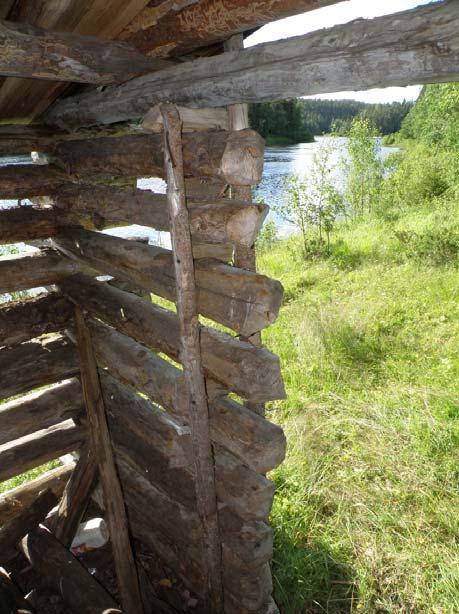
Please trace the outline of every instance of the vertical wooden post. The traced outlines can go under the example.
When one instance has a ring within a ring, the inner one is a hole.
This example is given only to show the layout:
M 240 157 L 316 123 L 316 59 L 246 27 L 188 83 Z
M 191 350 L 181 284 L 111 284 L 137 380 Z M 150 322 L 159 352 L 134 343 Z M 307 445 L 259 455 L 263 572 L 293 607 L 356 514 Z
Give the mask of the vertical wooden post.
M 76 327 L 80 364 L 81 380 L 88 418 L 92 450 L 97 461 L 107 514 L 108 523 L 123 611 L 127 614 L 143 614 L 143 609 L 135 562 L 129 538 L 128 527 L 123 495 L 116 469 L 113 450 L 110 437 L 94 351 L 90 334 L 81 308 L 77 306 L 75 312 Z
M 194 453 L 196 478 L 195 483 L 198 512 L 201 518 L 207 556 L 208 569 L 209 611 L 216 613 L 223 612 L 223 597 L 221 563 L 221 547 L 218 522 L 213 453 L 210 436 L 208 402 L 201 360 L 200 337 L 200 328 L 197 314 L 193 256 L 186 199 L 182 156 L 181 121 L 178 111 L 174 105 L 161 105 L 164 127 L 165 168 L 167 179 L 167 193 L 177 293 L 177 312 L 179 320 L 181 337 L 181 360 L 183 367 L 189 402 L 189 415 Z
M 251 271 L 256 272 L 256 257 L 255 246 L 248 246 L 236 245 L 234 255 L 234 266 Z M 228 106 L 229 122 L 229 129 L 235 131 L 249 128 L 248 109 L 248 104 L 235 104 Z M 252 191 L 251 186 L 245 186 L 231 185 L 231 198 L 248 202 L 252 202 Z M 225 51 L 235 51 L 243 49 L 243 34 L 237 34 L 225 41 L 224 48 Z M 265 407 L 263 403 L 246 402 L 245 405 L 250 409 L 263 416 L 265 413 Z M 243 339 L 257 346 L 262 346 L 261 333 L 256 333 L 249 338 Z

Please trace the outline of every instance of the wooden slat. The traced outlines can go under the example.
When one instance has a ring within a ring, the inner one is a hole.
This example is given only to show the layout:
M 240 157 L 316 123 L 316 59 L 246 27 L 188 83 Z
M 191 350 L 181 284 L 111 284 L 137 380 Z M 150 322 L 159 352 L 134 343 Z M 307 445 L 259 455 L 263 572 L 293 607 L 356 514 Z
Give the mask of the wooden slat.
M 58 144 L 53 153 L 64 164 L 70 174 L 80 176 L 110 175 L 134 177 L 164 177 L 163 150 L 162 134 L 142 134 L 117 137 L 105 137 L 82 140 L 68 141 Z M 264 141 L 253 129 L 236 132 L 221 131 L 211 132 L 192 132 L 183 135 L 183 145 L 184 170 L 187 175 L 217 177 L 231 183 L 251 185 L 258 183 L 262 177 L 263 167 Z
M 72 377 L 77 374 L 79 370 L 76 351 L 73 344 L 60 337 L 48 339 L 48 338 L 25 343 L 10 349 L 6 348 L 0 349 L 0 371 L 1 375 L 0 392 L 0 399 L 4 399 L 18 394 L 22 394 L 39 387 Z
M 115 464 L 114 456 L 105 410 L 91 337 L 86 325 L 83 313 L 80 307 L 76 307 L 75 316 L 80 366 L 81 380 L 89 424 L 90 445 L 97 464 L 107 509 L 107 517 L 117 578 L 123 610 L 128 614 L 142 614 L 143 608 L 135 563 L 129 537 L 129 532 L 123 496 Z
M 78 379 L 73 379 L 43 390 L 29 394 L 0 405 L 0 445 L 33 433 L 38 429 L 44 429 L 71 418 L 76 418 L 82 415 L 84 411 L 80 385 Z
M 177 316 L 173 313 L 143 300 L 135 296 L 83 275 L 76 275 L 64 280 L 60 285 L 63 292 L 94 315 L 104 320 L 122 332 L 149 346 L 167 354 L 177 360 L 179 356 L 180 344 Z M 284 397 L 285 392 L 280 371 L 278 358 L 265 349 L 256 348 L 233 337 L 206 327 L 201 328 L 201 343 L 204 369 L 207 375 L 219 381 L 242 396 L 256 400 L 271 400 Z
M 459 16 L 455 0 L 451 0 L 406 12 L 369 20 L 361 20 L 289 39 L 260 45 L 241 51 L 204 59 L 132 80 L 122 86 L 109 86 L 102 92 L 90 92 L 58 101 L 46 116 L 45 123 L 76 127 L 123 121 L 129 118 L 141 117 L 153 106 L 162 102 L 171 102 L 192 107 L 211 107 L 246 102 L 260 102 L 347 90 L 360 90 L 372 88 L 459 80 L 458 56 L 459 52 Z
M 66 298 L 54 292 L 44 295 L 0 304 L 0 346 L 11 346 L 51 332 L 59 332 L 66 326 L 73 315 L 72 306 Z
M 249 336 L 274 322 L 279 312 L 283 291 L 281 284 L 262 275 L 240 269 L 212 260 L 195 263 L 195 273 L 197 308 L 199 313 L 244 335 Z M 107 275 L 111 275 L 123 281 L 131 283 L 172 301 L 178 300 L 181 287 L 176 281 L 173 253 L 169 250 L 95 232 L 69 228 L 53 239 L 53 245 L 64 254 Z
M 132 78 L 167 66 L 167 62 L 146 57 L 128 44 L 101 40 L 96 38 L 68 32 L 53 32 L 27 24 L 22 24 L 0 20 L 0 75 L 6 76 L 96 84 L 98 85 L 120 83 Z
M 85 430 L 74 424 L 72 420 L 68 420 L 57 425 L 36 432 L 32 434 L 0 446 L 0 481 L 7 480 L 48 462 L 70 452 L 77 450 L 85 439 Z
M 69 182 L 69 178 L 63 171 L 52 165 L 13 165 L 0 167 L 0 199 L 17 199 L 30 198 L 34 196 L 45 196 L 54 193 L 62 185 Z

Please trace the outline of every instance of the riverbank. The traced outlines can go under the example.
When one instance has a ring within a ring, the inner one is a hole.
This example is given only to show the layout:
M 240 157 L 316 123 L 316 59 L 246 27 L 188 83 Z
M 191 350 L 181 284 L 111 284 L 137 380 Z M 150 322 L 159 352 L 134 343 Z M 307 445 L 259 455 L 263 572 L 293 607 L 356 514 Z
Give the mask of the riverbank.
M 312 143 L 316 142 L 314 135 L 310 137 L 305 137 L 301 140 L 288 138 L 290 137 L 269 135 L 265 138 L 265 145 L 268 147 L 279 147 L 284 146 L 297 145 L 303 143 Z
M 309 261 L 301 260 L 299 236 L 277 242 L 258 255 L 261 272 L 282 280 L 285 287 L 284 305 L 278 321 L 262 334 L 266 345 L 281 358 L 288 399 L 272 406 L 268 416 L 284 427 L 290 445 L 286 462 L 271 476 L 277 484 L 277 495 L 271 519 L 275 530 L 274 578 L 277 598 L 284 614 L 364 612 L 427 612 L 449 614 L 459 611 L 457 458 L 459 383 L 459 270 L 457 256 L 446 265 L 427 252 L 415 252 L 396 235 L 401 229 L 426 234 L 433 212 L 426 208 L 389 223 L 373 219 L 338 228 L 330 257 Z

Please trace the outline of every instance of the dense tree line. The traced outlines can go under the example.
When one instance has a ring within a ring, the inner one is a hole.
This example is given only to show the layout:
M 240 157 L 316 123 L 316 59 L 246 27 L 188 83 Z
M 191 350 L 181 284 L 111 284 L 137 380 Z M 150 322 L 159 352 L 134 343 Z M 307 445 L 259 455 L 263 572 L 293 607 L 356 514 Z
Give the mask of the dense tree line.
M 250 125 L 259 132 L 264 138 L 280 137 L 293 142 L 311 142 L 314 136 L 334 131 L 340 134 L 345 134 L 351 126 L 354 118 L 359 116 L 369 120 L 377 129 L 380 134 L 385 135 L 399 131 L 403 120 L 413 106 L 410 102 L 383 104 L 370 104 L 349 100 L 315 100 L 294 99 L 279 102 L 255 104 L 250 105 L 249 112 Z

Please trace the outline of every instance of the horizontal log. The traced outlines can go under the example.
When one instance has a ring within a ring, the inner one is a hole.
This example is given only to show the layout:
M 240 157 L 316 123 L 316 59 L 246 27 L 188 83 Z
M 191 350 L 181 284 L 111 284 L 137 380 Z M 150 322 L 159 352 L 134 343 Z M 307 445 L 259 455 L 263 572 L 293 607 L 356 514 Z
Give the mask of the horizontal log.
M 59 143 L 52 154 L 64 164 L 71 175 L 84 176 L 111 175 L 133 177 L 165 177 L 163 134 L 142 134 L 117 137 L 107 137 Z M 263 169 L 264 141 L 255 131 L 248 129 L 240 131 L 191 132 L 183 135 L 183 149 L 184 169 L 186 176 L 206 176 L 220 178 L 230 184 L 251 185 L 257 184 L 261 180 Z
M 0 245 L 34 240 L 47 238 L 56 234 L 58 227 L 56 217 L 53 211 L 27 206 L 8 208 L 0 211 Z
M 42 165 L 13 165 L 0 167 L 0 199 L 17 199 L 30 198 L 38 196 L 45 196 L 53 193 L 60 188 L 63 184 L 68 183 L 70 178 L 63 171 L 52 165 Z
M 122 332 L 147 345 L 170 356 L 175 359 L 179 359 L 180 343 L 179 329 L 176 314 L 101 282 L 94 281 L 85 275 L 78 274 L 61 282 L 60 287 L 64 293 L 91 313 L 107 322 Z M 257 348 L 245 342 L 210 328 L 201 327 L 201 340 L 203 367 L 208 376 L 219 381 L 241 396 L 256 400 L 272 400 L 284 397 L 285 393 L 279 366 L 279 359 L 264 348 Z
M 217 107 L 237 103 L 272 101 L 306 95 L 321 94 L 346 90 L 362 90 L 372 88 L 459 80 L 458 56 L 459 52 L 459 15 L 454 0 L 370 20 L 360 20 L 304 35 L 202 59 L 132 80 L 120 86 L 109 86 L 102 92 L 88 92 L 59 101 L 47 113 L 44 123 L 73 128 L 121 121 L 142 116 L 153 106 L 164 101 L 192 107 Z
M 71 611 L 77 614 L 101 614 L 105 612 L 117 613 L 121 614 L 121 610 L 117 610 L 117 604 L 109 594 L 74 556 L 44 527 L 39 527 L 30 533 L 23 541 L 23 551 L 29 561 L 44 582 L 62 596 L 64 601 Z
M 80 267 L 73 261 L 61 255 L 57 252 L 53 250 L 45 249 L 30 255 L 9 255 L 0 257 L 0 294 L 5 293 L 10 293 L 34 288 L 45 287 L 56 284 L 64 278 L 77 272 Z
M 32 433 L 39 429 L 47 428 L 65 420 L 83 415 L 84 409 L 80 384 L 76 378 L 53 386 L 45 390 L 38 391 L 0 405 L 0 445 L 4 444 Z
M 73 308 L 70 302 L 58 293 L 53 292 L 48 294 L 22 300 L 0 304 L 0 346 L 11 346 L 31 339 L 46 333 L 62 331 L 73 316 Z
M 225 107 L 204 109 L 193 109 L 185 107 L 177 107 L 182 125 L 182 133 L 197 131 L 210 130 L 229 130 L 229 118 L 228 111 Z M 145 116 L 141 125 L 143 130 L 159 133 L 163 131 L 163 118 L 159 106 L 155 106 Z
M 32 505 L 39 493 L 44 490 L 49 489 L 59 498 L 62 494 L 73 469 L 75 464 L 71 463 L 46 472 L 38 477 L 0 495 L 0 526 L 11 521 L 20 511 Z
M 76 224 L 101 230 L 107 227 L 130 223 L 153 227 L 157 230 L 166 231 L 170 229 L 166 195 L 133 188 L 120 188 L 105 186 L 88 186 L 68 185 L 52 196 L 50 202 L 56 207 L 62 209 L 66 222 L 72 221 Z M 268 207 L 260 203 L 248 203 L 227 199 L 212 200 L 208 199 L 194 200 L 188 199 L 188 206 L 190 217 L 190 229 L 194 241 L 217 243 L 231 242 L 249 246 L 253 244 L 267 214 Z
M 187 406 L 181 370 L 132 339 L 99 321 L 89 320 L 88 324 L 92 337 L 99 366 L 108 369 L 113 376 L 145 395 L 171 413 L 176 415 L 178 419 L 186 418 Z M 260 473 L 265 473 L 273 469 L 281 463 L 285 456 L 286 442 L 282 429 L 238 403 L 224 396 L 218 396 L 209 402 L 211 436 L 213 441 L 232 453 L 250 468 Z
M 57 425 L 38 431 L 34 433 L 0 446 L 0 482 L 9 479 L 48 462 L 70 452 L 77 450 L 85 439 L 85 432 L 83 428 L 74 424 L 72 420 L 68 420 Z
M 2 374 L 0 386 L 0 399 L 5 399 L 18 394 L 22 394 L 39 387 L 72 377 L 78 373 L 79 369 L 77 354 L 73 344 L 59 336 L 51 339 L 47 338 L 21 344 L 12 348 L 0 348 L 0 373 Z
M 230 328 L 247 337 L 264 328 L 276 320 L 280 307 L 283 291 L 281 284 L 262 275 L 233 267 L 216 261 L 207 260 L 195 263 L 195 275 L 197 298 L 197 306 L 199 313 Z M 133 284 L 172 301 L 176 301 L 176 285 L 172 252 L 156 246 L 147 245 L 100 233 L 75 229 L 63 229 L 61 234 L 53 239 L 53 245 L 64 254 L 103 273 Z
M 70 32 L 52 32 L 26 24 L 0 20 L 0 74 L 4 76 L 31 78 L 65 82 L 91 83 L 96 85 L 120 83 L 132 78 L 167 66 L 168 62 L 146 57 L 128 44 L 110 41 L 103 41 L 94 37 Z

